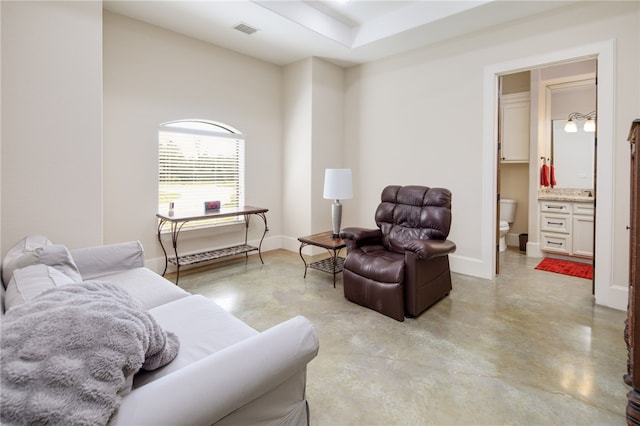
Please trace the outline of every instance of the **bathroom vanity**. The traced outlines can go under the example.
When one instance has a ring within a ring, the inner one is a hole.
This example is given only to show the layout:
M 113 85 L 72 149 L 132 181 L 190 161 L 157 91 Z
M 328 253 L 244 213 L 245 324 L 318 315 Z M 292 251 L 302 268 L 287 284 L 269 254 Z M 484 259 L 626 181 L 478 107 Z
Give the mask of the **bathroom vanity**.
M 594 223 L 594 203 L 593 192 L 589 190 L 571 189 L 554 189 L 540 192 L 538 197 L 540 212 L 540 228 L 541 234 L 540 249 L 544 252 L 593 260 Z

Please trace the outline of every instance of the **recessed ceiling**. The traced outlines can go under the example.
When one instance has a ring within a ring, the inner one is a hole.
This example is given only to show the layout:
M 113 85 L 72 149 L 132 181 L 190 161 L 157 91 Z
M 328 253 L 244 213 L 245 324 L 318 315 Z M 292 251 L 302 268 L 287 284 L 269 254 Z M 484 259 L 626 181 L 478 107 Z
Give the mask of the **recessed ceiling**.
M 143 1 L 107 0 L 103 3 L 106 10 L 149 23 L 250 56 L 282 66 L 309 57 L 321 57 L 342 66 L 348 66 L 375 60 L 430 44 L 568 5 L 577 1 L 542 1 L 512 0 L 450 1 L 314 0 Z M 234 29 L 239 23 L 259 30 L 252 34 L 247 34 Z

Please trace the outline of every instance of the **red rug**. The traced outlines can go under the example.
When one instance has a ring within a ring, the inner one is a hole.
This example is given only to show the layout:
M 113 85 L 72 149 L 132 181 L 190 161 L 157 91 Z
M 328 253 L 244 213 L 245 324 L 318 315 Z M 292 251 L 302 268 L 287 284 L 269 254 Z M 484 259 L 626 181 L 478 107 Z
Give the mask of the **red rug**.
M 593 267 L 591 264 L 581 263 L 557 259 L 551 258 L 544 258 L 535 268 L 535 269 L 583 278 L 589 279 L 593 279 Z

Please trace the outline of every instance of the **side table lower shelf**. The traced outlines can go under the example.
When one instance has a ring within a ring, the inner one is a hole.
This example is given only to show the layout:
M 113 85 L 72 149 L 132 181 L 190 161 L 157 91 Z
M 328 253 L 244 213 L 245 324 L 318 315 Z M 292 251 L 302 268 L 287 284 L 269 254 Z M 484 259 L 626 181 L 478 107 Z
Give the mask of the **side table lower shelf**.
M 345 258 L 338 256 L 335 260 L 335 267 L 334 262 L 331 257 L 310 263 L 309 263 L 308 267 L 328 273 L 334 274 L 334 275 L 343 271 Z

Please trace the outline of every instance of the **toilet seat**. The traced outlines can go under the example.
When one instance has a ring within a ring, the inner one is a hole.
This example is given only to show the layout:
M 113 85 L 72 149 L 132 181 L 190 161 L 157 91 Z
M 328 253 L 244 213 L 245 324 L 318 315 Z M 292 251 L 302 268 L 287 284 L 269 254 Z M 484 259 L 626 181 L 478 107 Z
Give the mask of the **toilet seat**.
M 509 223 L 506 221 L 502 220 L 501 219 L 499 223 L 500 229 L 509 229 Z

